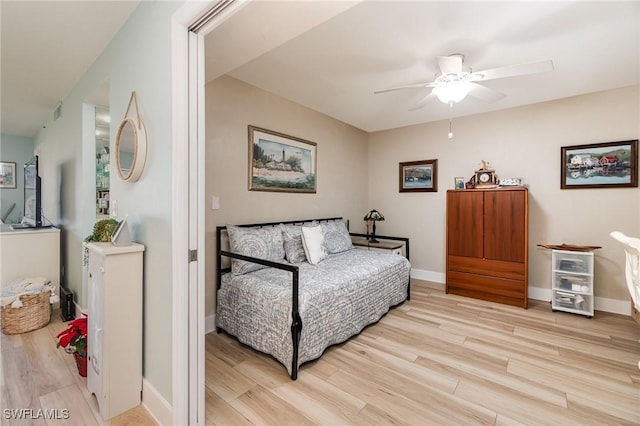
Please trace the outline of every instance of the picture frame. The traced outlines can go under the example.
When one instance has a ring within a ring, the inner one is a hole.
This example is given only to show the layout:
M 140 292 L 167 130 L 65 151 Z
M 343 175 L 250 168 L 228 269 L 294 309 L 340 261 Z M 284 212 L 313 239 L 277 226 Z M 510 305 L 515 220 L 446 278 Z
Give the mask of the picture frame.
M 454 189 L 458 190 L 463 189 L 465 189 L 465 178 L 463 177 L 454 177 Z
M 607 188 L 638 187 L 638 139 L 612 142 L 567 146 L 561 147 L 561 189 Z
M 10 162 L 0 161 L 0 189 L 13 189 L 17 188 L 16 175 L 16 162 Z
M 249 149 L 248 164 L 249 176 L 248 186 L 250 191 L 286 192 L 297 193 L 317 193 L 317 175 L 316 171 L 317 157 L 317 144 L 307 140 L 258 127 L 249 125 L 248 129 Z
M 437 192 L 437 159 L 424 160 L 399 163 L 399 192 Z

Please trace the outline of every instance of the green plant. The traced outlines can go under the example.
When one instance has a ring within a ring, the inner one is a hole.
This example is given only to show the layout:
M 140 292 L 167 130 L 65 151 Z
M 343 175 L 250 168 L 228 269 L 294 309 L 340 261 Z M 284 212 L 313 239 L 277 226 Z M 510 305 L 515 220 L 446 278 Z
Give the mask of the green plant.
M 83 240 L 85 243 L 92 242 L 109 242 L 118 224 L 118 221 L 114 219 L 101 219 L 95 223 L 93 228 L 93 232 Z M 87 265 L 88 257 L 88 251 L 85 246 L 83 261 L 84 265 Z
M 94 225 L 92 234 L 88 236 L 84 239 L 84 242 L 106 242 L 110 241 L 111 236 L 115 230 L 118 224 L 118 221 L 114 219 L 104 219 L 97 221 Z

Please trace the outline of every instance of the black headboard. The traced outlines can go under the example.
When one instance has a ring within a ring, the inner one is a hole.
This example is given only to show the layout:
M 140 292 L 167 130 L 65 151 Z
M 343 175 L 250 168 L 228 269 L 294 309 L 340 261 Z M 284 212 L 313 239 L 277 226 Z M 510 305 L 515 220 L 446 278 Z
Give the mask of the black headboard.
M 226 231 L 227 225 L 216 226 L 216 248 L 217 270 L 217 289 L 220 289 L 222 274 L 230 271 L 230 267 L 224 268 L 222 266 L 222 233 Z M 343 219 L 342 217 L 330 217 L 332 218 L 309 219 L 284 221 L 234 225 L 240 227 L 270 227 L 277 226 L 281 224 L 302 224 L 315 222 L 317 223 L 339 221 Z M 349 226 L 348 220 L 346 223 L 348 230 Z

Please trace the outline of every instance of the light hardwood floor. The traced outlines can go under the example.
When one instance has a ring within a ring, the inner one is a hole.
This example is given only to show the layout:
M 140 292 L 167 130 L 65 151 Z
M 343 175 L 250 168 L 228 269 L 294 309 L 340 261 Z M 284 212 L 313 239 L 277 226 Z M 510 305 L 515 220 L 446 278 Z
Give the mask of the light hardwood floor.
M 303 365 L 297 381 L 290 380 L 284 367 L 272 358 L 243 345 L 229 335 L 212 333 L 206 336 L 206 423 L 224 425 L 348 425 L 400 424 L 417 425 L 464 425 L 469 424 L 524 425 L 640 425 L 640 327 L 629 317 L 597 311 L 593 319 L 566 313 L 552 313 L 549 303 L 532 301 L 528 310 L 445 294 L 441 286 L 415 280 L 412 284 L 412 300 L 393 309 L 378 322 L 347 342 L 327 349 L 320 359 Z
M 155 425 L 156 423 L 143 406 L 139 406 L 105 422 L 100 415 L 95 397 L 90 395 L 86 387 L 86 378 L 79 376 L 73 357 L 60 348 L 56 348 L 56 335 L 67 326 L 60 320 L 59 311 L 54 311 L 49 326 L 27 333 L 12 335 L 2 334 L 0 343 L 2 358 L 0 376 L 2 397 L 0 425 L 108 425 L 112 426 L 135 425 Z

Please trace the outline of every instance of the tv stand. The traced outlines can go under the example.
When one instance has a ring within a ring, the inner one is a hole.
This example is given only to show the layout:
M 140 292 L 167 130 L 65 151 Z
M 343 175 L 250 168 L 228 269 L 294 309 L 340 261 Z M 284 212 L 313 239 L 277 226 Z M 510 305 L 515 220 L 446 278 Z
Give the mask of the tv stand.
M 0 225 L 0 251 L 1 255 L 0 274 L 0 283 L 4 284 L 10 281 L 21 278 L 44 277 L 50 281 L 59 294 L 60 276 L 60 229 L 53 227 L 48 227 L 16 229 L 12 229 L 12 225 Z M 59 303 L 52 307 L 57 309 Z

